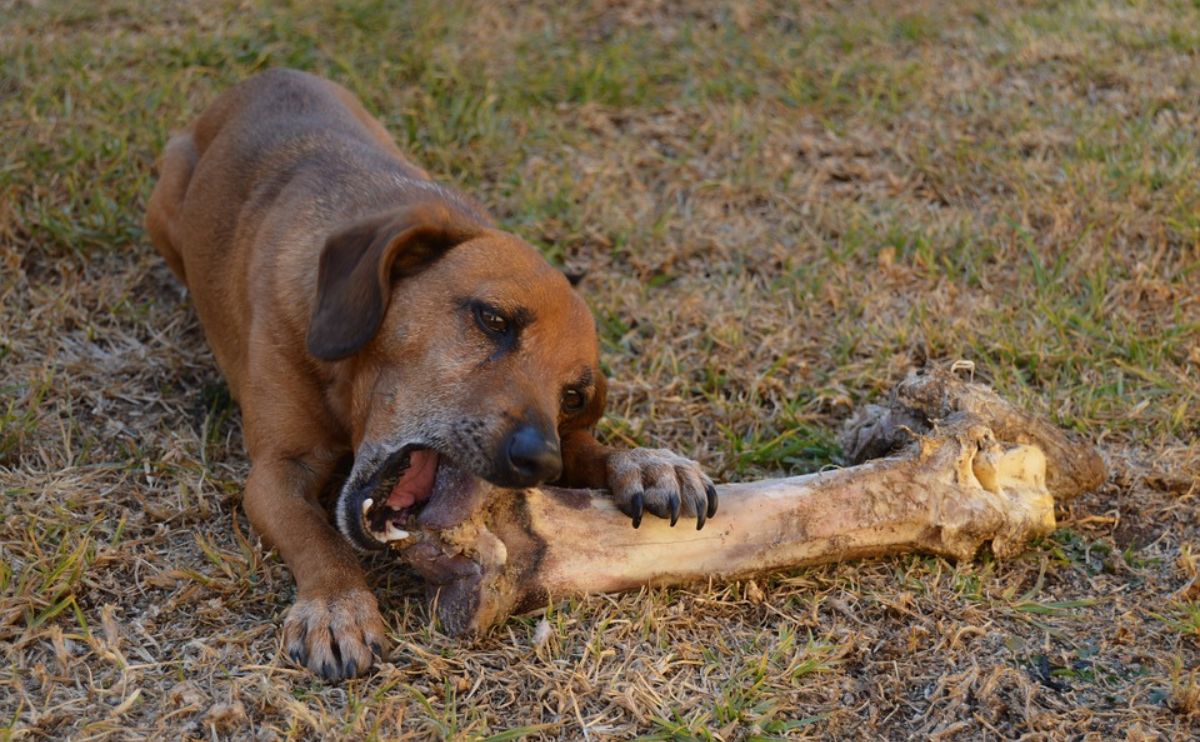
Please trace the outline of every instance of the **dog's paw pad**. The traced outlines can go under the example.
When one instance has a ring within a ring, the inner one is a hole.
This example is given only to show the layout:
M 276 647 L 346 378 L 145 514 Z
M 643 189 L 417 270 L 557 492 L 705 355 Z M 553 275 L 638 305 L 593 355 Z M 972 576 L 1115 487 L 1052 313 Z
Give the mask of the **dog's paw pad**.
M 303 596 L 292 606 L 284 623 L 284 650 L 294 662 L 309 669 L 328 681 L 335 682 L 364 673 L 371 667 L 376 657 L 382 657 L 387 642 L 384 624 L 374 596 L 369 591 L 359 589 L 338 593 L 329 597 Z
M 639 527 L 645 511 L 668 520 L 673 527 L 681 517 L 695 520 L 697 529 L 703 528 L 706 520 L 714 515 L 717 509 L 717 492 L 712 482 L 697 463 L 665 449 L 648 449 L 640 448 L 611 454 L 607 464 L 609 488 L 618 507 L 631 518 L 635 528 Z

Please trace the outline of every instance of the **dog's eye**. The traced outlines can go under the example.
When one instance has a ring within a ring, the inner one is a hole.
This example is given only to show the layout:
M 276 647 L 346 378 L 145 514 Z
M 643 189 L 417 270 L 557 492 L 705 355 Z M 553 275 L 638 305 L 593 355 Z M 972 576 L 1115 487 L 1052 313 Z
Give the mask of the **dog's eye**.
M 481 306 L 476 309 L 477 320 L 482 327 L 489 332 L 496 335 L 502 335 L 506 334 L 509 328 L 509 320 L 491 308 Z
M 569 413 L 576 413 L 582 411 L 585 405 L 586 401 L 585 395 L 578 389 L 568 389 L 564 391 L 562 398 L 562 404 L 563 410 Z

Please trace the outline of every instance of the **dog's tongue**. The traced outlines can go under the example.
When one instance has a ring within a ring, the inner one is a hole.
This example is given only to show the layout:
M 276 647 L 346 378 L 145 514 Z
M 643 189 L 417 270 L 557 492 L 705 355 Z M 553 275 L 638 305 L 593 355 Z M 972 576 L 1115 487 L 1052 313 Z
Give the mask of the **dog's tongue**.
M 393 488 L 386 502 L 387 506 L 394 510 L 401 510 L 430 497 L 438 467 L 438 456 L 436 452 L 428 449 L 419 449 L 411 452 L 409 465 Z

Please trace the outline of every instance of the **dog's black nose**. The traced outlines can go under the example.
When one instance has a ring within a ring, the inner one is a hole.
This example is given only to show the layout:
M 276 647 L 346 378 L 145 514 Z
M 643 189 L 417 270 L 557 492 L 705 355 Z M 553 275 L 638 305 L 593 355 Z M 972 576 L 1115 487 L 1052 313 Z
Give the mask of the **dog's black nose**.
M 535 426 L 523 425 L 515 430 L 510 436 L 507 447 L 507 463 L 510 470 L 514 486 L 530 486 L 535 484 L 554 481 L 560 476 L 562 469 L 562 461 L 558 441 L 548 439 Z

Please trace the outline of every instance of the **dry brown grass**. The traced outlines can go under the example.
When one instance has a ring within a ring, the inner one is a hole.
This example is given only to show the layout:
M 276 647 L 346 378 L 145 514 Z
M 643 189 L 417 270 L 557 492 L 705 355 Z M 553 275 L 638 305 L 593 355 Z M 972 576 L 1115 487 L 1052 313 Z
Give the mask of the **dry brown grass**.
M 1200 734 L 1200 288 L 1200 13 L 1193 3 L 952 4 L 707 2 L 416 4 L 401 10 L 356 1 L 310 8 L 100 0 L 88 4 L 0 1 L 0 301 L 0 491 L 4 494 L 0 537 L 0 726 L 10 738 L 308 738 L 537 736 L 563 738 L 812 736 L 965 739 L 985 737 L 1179 739 Z M 1113 473 L 1105 487 L 1062 510 L 1060 531 L 1013 562 L 957 564 L 921 557 L 838 565 L 747 583 L 578 600 L 511 622 L 476 642 L 451 641 L 431 626 L 412 577 L 381 557 L 369 565 L 398 647 L 374 676 L 332 688 L 289 666 L 279 652 L 278 629 L 294 588 L 277 557 L 261 552 L 237 502 L 247 467 L 238 422 L 186 300 L 139 230 L 152 159 L 166 137 L 223 87 L 270 63 L 299 66 L 337 78 L 359 92 L 422 163 L 480 196 L 506 224 L 587 276 L 583 288 L 600 322 L 614 388 L 608 438 L 679 448 L 725 479 L 779 475 L 835 462 L 835 429 L 852 406 L 889 386 L 915 358 L 970 357 L 1002 393 L 1098 440 Z

